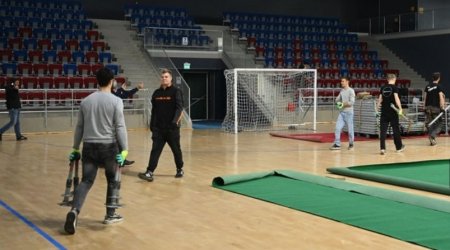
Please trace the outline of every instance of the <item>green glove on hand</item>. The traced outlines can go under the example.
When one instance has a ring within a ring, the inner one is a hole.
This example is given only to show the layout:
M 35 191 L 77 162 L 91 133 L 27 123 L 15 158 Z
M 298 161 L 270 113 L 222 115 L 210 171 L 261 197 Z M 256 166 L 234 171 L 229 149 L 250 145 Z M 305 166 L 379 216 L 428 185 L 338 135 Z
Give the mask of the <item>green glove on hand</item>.
M 403 110 L 401 109 L 399 109 L 398 114 L 399 116 L 403 116 Z
M 344 106 L 345 105 L 341 102 L 338 102 L 337 101 L 336 106 L 338 109 L 342 109 Z
M 128 152 L 129 151 L 125 150 L 123 151 L 119 154 L 116 155 L 116 162 L 121 166 L 123 166 L 125 161 L 128 154 Z
M 72 161 L 80 160 L 81 156 L 80 151 L 77 149 L 72 149 L 74 150 L 70 153 L 69 158 L 69 160 Z

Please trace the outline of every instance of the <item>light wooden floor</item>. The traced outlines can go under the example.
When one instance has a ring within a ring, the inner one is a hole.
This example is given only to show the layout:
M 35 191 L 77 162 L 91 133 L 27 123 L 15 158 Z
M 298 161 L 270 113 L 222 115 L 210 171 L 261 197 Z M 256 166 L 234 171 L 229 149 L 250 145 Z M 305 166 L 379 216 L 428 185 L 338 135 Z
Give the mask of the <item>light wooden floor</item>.
M 397 162 L 450 158 L 450 138 L 440 136 L 437 147 L 430 147 L 426 139 L 405 139 L 406 149 L 404 153 L 394 153 L 393 141 L 388 141 L 388 154 L 384 156 L 378 154 L 378 141 L 357 142 L 353 151 L 343 150 L 336 152 L 329 151 L 330 144 L 317 143 L 271 137 L 268 133 L 242 133 L 237 135 L 211 130 L 182 130 L 182 146 L 185 163 L 185 177 L 181 179 L 173 178 L 175 171 L 172 155 L 168 146 L 164 150 L 153 184 L 137 179 L 137 173 L 145 170 L 151 145 L 149 132 L 145 130 L 129 131 L 130 159 L 137 162 L 123 172 L 121 196 L 126 207 L 119 210 L 126 220 L 119 224 L 106 226 L 101 223 L 105 213 L 104 200 L 106 187 L 103 172 L 99 173 L 80 215 L 76 234 L 72 236 L 64 235 L 63 226 L 68 208 L 56 205 L 61 201 L 68 169 L 67 156 L 72 144 L 72 133 L 29 135 L 29 141 L 16 142 L 14 136 L 4 135 L 0 145 L 0 200 L 22 215 L 38 228 L 33 229 L 0 205 L 0 249 L 54 249 L 53 244 L 39 233 L 39 229 L 48 234 L 51 239 L 70 249 L 383 249 L 415 249 L 420 247 L 388 237 L 280 206 L 212 188 L 211 181 L 216 176 L 277 169 L 291 169 L 324 176 L 328 167 L 343 167 L 362 164 Z M 345 180 L 412 192 L 410 190 L 346 178 Z M 442 199 L 450 200 L 446 197 L 418 191 L 413 192 Z M 329 126 L 320 127 L 319 132 L 334 130 Z

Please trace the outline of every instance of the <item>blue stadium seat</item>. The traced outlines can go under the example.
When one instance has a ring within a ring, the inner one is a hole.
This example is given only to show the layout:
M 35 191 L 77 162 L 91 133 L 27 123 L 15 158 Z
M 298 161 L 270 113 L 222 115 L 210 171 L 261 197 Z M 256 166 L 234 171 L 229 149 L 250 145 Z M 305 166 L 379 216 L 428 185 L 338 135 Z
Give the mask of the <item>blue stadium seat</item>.
M 9 76 L 16 75 L 17 69 L 17 65 L 14 63 L 3 63 L 2 66 L 2 73 L 5 75 Z
M 59 29 L 53 28 L 49 28 L 51 29 L 47 29 L 47 34 L 46 38 L 53 39 L 51 40 L 60 39 L 60 34 Z
M 64 29 L 60 30 L 60 38 L 65 40 L 69 40 L 73 38 L 74 38 L 74 34 L 72 30 L 73 29 Z
M 37 47 L 37 40 L 34 38 L 27 38 L 29 39 L 24 39 L 23 43 L 24 49 L 29 50 L 35 50 Z
M 62 39 L 57 39 L 52 41 L 52 46 L 53 50 L 58 50 L 56 51 L 63 50 L 65 49 L 65 41 Z
M 84 63 L 85 59 L 85 55 L 83 51 L 76 51 L 72 52 L 72 60 L 73 62 L 78 64 L 80 63 Z
M 99 55 L 99 62 L 104 64 L 111 63 L 112 59 L 112 54 L 109 52 L 99 52 L 98 57 Z
M 63 71 L 64 75 L 69 76 L 73 76 L 77 74 L 77 65 L 75 64 L 63 64 Z
M 79 40 L 79 41 L 87 39 L 86 38 L 86 32 L 83 30 L 77 29 L 73 31 L 73 38 Z
M 27 50 L 23 49 L 19 50 L 14 50 L 13 53 L 13 57 L 14 61 L 19 62 L 29 61 L 28 60 L 28 55 Z
M 111 70 L 114 74 L 114 75 L 118 75 L 120 71 L 120 69 L 118 65 L 114 64 L 106 64 L 105 67 Z
M 47 38 L 47 33 L 46 29 L 42 28 L 34 28 L 33 31 L 33 37 L 38 39 L 42 39 Z
M 82 51 L 90 51 L 92 48 L 92 42 L 89 40 L 83 40 L 79 42 L 79 49 Z
M 48 50 L 43 52 L 44 61 L 50 63 L 54 62 L 53 63 L 57 61 L 57 54 L 55 50 Z

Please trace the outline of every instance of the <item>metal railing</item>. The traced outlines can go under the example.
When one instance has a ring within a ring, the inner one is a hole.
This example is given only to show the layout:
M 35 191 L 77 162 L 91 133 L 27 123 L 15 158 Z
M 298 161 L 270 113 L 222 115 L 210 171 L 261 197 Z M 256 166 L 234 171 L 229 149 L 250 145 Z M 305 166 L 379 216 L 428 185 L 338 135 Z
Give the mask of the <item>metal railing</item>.
M 84 97 L 98 90 L 96 89 L 20 89 L 19 93 L 21 97 L 21 105 L 22 103 L 21 113 L 25 115 L 28 114 L 42 114 L 43 123 L 46 129 L 48 126 L 50 114 L 64 114 L 70 117 L 70 125 L 73 126 L 79 109 L 79 105 Z M 135 113 L 141 114 L 144 124 L 148 125 L 150 120 L 149 114 L 144 111 L 150 109 L 148 100 L 150 96 L 150 90 L 146 89 L 142 89 L 132 97 L 134 98 L 124 99 L 124 113 Z M 0 114 L 8 114 L 6 107 L 6 102 L 3 98 L 0 102 Z M 0 90 L 0 95 L 4 95 L 5 90 Z
M 450 28 L 450 8 L 443 9 L 439 9 L 415 12 L 384 16 L 360 20 L 350 25 L 350 31 L 355 32 L 373 34 L 385 34 L 402 32 L 421 31 Z

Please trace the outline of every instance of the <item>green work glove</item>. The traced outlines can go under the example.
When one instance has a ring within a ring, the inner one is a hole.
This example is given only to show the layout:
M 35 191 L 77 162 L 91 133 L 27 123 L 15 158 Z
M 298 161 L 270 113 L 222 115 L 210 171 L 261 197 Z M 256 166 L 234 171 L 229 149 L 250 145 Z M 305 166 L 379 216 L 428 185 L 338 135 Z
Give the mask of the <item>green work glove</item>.
M 399 116 L 403 116 L 403 110 L 401 109 L 399 109 L 398 114 Z
M 345 105 L 341 102 L 338 102 L 337 101 L 336 106 L 338 109 L 342 109 L 344 106 Z
M 125 150 L 123 151 L 119 154 L 116 155 L 116 162 L 121 166 L 123 166 L 126 158 L 128 154 L 128 152 L 129 151 Z
M 70 153 L 69 158 L 69 160 L 72 161 L 80 160 L 81 156 L 80 151 L 77 149 L 72 149 L 74 150 Z

